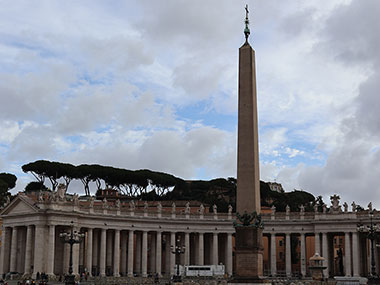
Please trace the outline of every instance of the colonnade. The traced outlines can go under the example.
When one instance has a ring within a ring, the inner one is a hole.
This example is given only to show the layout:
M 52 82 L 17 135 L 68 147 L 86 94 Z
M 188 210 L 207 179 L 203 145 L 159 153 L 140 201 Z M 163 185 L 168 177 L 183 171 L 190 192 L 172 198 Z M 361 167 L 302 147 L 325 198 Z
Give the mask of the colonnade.
M 300 274 L 303 278 L 308 274 L 307 269 L 308 258 L 307 255 L 308 248 L 307 247 L 306 238 L 310 237 L 314 238 L 314 250 L 311 254 L 318 253 L 325 258 L 325 264 L 326 268 L 323 272 L 324 277 L 327 277 L 337 275 L 337 272 L 334 272 L 334 259 L 337 259 L 334 249 L 333 238 L 338 237 L 344 238 L 344 248 L 341 249 L 343 253 L 342 258 L 344 270 L 343 275 L 356 277 L 361 275 L 366 275 L 369 270 L 368 265 L 365 269 L 365 264 L 360 264 L 361 256 L 362 253 L 366 254 L 368 250 L 368 243 L 365 237 L 361 237 L 357 231 L 338 232 L 338 233 L 324 231 L 324 232 L 307 233 L 305 232 L 265 233 L 265 235 L 268 239 L 269 265 L 269 275 L 274 276 L 278 276 L 278 256 L 279 250 L 277 249 L 278 243 L 276 237 L 283 237 L 285 241 L 285 274 L 289 277 L 293 275 L 292 269 L 291 250 L 291 236 L 296 236 L 298 240 L 298 246 L 297 250 L 299 257 Z M 364 240 L 364 243 L 360 244 L 360 240 Z
M 145 277 L 151 274 L 166 275 L 174 275 L 175 264 L 188 265 L 213 265 L 224 264 L 227 275 L 232 275 L 232 232 L 204 232 L 178 231 L 153 231 L 138 229 L 130 229 L 102 227 L 86 227 L 76 224 L 73 230 L 85 233 L 85 237 L 80 244 L 73 245 L 73 273 L 78 274 L 87 271 L 89 275 L 104 276 L 140 276 Z M 34 276 L 39 272 L 44 272 L 49 275 L 62 275 L 68 272 L 69 256 L 69 245 L 62 242 L 59 238 L 59 233 L 71 230 L 66 225 L 37 225 L 4 227 L 2 237 L 2 250 L 0 256 L 0 273 L 15 272 Z M 171 248 L 177 244 L 186 248 L 184 253 L 176 257 Z

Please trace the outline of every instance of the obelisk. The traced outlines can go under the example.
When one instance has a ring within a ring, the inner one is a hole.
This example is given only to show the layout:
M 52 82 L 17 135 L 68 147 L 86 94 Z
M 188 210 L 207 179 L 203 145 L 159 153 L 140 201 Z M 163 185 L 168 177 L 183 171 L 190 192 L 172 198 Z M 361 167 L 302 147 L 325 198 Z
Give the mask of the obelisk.
M 255 60 L 255 52 L 248 42 L 248 38 L 250 34 L 248 14 L 248 6 L 246 6 L 245 30 L 244 31 L 246 40 L 239 50 L 239 90 L 238 94 L 239 98 L 238 111 L 238 141 L 237 174 L 237 200 L 236 204 L 237 218 L 235 223 L 236 235 L 235 251 L 236 265 L 234 279 L 238 282 L 257 282 L 263 274 L 263 255 L 262 232 L 260 196 L 259 165 L 258 134 L 258 125 L 256 83 Z

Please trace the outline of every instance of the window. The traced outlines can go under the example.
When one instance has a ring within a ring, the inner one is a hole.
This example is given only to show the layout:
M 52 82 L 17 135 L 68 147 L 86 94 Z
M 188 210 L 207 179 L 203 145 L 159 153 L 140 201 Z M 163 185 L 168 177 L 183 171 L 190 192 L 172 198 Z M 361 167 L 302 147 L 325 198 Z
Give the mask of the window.
M 279 246 L 283 246 L 283 241 L 281 240 L 279 240 Z

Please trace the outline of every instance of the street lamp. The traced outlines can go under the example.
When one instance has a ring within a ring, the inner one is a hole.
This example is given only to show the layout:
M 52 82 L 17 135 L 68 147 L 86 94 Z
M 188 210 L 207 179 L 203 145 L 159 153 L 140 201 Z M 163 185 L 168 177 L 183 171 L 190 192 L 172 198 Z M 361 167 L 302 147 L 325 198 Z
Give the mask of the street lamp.
M 69 269 L 69 273 L 65 278 L 65 284 L 68 285 L 75 285 L 75 275 L 71 274 L 73 273 L 73 267 L 72 269 L 73 262 L 72 258 L 73 252 L 73 245 L 81 242 L 85 235 L 84 233 L 81 233 L 73 230 L 73 221 L 71 221 L 71 228 L 70 232 L 61 232 L 59 236 L 62 242 L 70 244 L 70 250 Z
M 371 277 L 375 277 L 376 275 L 376 268 L 374 252 L 374 240 L 375 242 L 377 235 L 378 230 L 379 232 L 379 228 L 375 223 L 374 225 L 373 220 L 374 214 L 372 210 L 369 212 L 370 220 L 370 225 L 365 226 L 362 224 L 358 224 L 357 229 L 360 232 L 366 233 L 366 234 L 369 240 L 370 238 L 371 244 L 371 273 L 370 271 Z
M 177 256 L 178 258 L 181 254 L 185 253 L 186 248 L 185 247 L 180 245 L 180 239 L 178 238 L 175 246 L 171 245 L 170 247 L 171 249 L 171 253 L 174 254 L 175 254 L 175 258 L 177 261 Z M 174 282 L 181 282 L 181 277 L 179 268 L 179 264 L 180 263 L 176 264 L 177 270 L 176 269 L 176 274 L 173 279 Z

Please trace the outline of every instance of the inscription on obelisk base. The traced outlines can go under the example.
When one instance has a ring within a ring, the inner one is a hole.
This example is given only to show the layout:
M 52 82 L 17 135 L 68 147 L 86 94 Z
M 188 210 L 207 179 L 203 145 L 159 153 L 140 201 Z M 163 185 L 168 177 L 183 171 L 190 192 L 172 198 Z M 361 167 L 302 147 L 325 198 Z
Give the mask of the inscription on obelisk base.
M 237 192 L 236 213 L 237 218 L 234 224 L 236 232 L 235 243 L 235 270 L 232 282 L 245 284 L 270 283 L 262 279 L 263 273 L 263 253 L 262 232 L 260 196 L 258 135 L 257 103 L 256 88 L 255 59 L 255 52 L 249 44 L 248 39 L 250 33 L 248 15 L 248 8 L 246 5 L 245 34 L 246 40 L 243 46 L 239 50 L 239 101 L 238 124 Z

